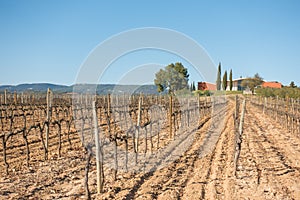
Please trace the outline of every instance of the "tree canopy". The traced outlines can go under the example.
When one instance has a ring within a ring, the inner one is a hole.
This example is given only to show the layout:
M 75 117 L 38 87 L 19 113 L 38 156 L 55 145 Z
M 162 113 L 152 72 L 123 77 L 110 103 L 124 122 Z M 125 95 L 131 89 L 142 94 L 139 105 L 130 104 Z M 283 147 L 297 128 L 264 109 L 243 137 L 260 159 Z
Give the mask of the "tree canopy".
M 183 89 L 187 89 L 188 87 L 188 78 L 189 76 L 187 68 L 186 68 L 182 65 L 183 64 L 178 62 L 174 64 L 172 63 L 167 66 L 163 69 L 161 69 L 155 74 L 155 78 L 154 82 L 157 87 L 158 92 L 162 92 L 166 90 L 168 88 L 170 92 L 174 92 Z
M 288 86 L 292 88 L 297 88 L 296 83 L 295 85 L 294 81 L 291 81 L 290 85 Z
M 244 87 L 248 87 L 252 92 L 253 94 L 254 92 L 255 87 L 261 85 L 263 83 L 263 79 L 257 72 L 254 76 L 254 77 L 247 78 L 242 81 L 241 86 Z

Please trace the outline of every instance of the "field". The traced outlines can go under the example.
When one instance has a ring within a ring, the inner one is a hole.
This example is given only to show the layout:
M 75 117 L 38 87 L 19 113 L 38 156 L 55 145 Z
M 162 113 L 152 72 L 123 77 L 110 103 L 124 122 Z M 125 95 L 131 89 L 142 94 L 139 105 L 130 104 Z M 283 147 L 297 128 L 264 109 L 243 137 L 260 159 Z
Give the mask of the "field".
M 97 96 L 95 107 L 92 106 L 93 97 L 81 96 L 74 98 L 51 95 L 32 98 L 15 97 L 1 106 L 1 114 L 0 153 L 3 155 L 0 160 L 0 199 L 86 199 L 86 174 L 88 153 L 92 153 L 88 174 L 88 186 L 92 199 L 300 199 L 300 107 L 299 100 L 287 99 L 273 99 L 237 96 L 199 97 L 135 96 L 129 97 Z M 104 180 L 102 193 L 97 195 L 97 175 L 94 142 L 95 122 L 96 118 L 101 143 L 103 175 Z M 92 116 L 95 110 L 96 116 Z

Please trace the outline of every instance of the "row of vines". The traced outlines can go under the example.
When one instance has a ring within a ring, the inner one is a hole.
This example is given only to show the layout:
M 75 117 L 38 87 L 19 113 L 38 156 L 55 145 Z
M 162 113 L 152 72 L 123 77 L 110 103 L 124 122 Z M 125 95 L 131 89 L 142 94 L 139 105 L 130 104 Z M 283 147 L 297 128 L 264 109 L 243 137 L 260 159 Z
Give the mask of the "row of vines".
M 252 104 L 253 105 L 258 107 L 262 112 L 262 113 L 267 115 L 275 121 L 280 123 L 285 128 L 293 133 L 298 134 L 300 134 L 300 99 L 285 98 L 273 97 L 262 97 L 252 96 L 248 98 L 250 99 L 249 100 Z
M 115 180 L 119 172 L 126 172 L 130 171 L 139 172 L 149 172 L 163 162 L 169 159 L 169 147 L 175 148 L 179 143 L 192 132 L 201 127 L 201 124 L 208 120 L 216 106 L 226 104 L 226 98 L 220 97 L 178 97 L 170 95 L 101 95 L 77 94 L 69 95 L 55 94 L 49 90 L 46 94 L 1 94 L 0 115 L 0 138 L 2 142 L 0 150 L 3 156 L 2 162 L 8 175 L 11 169 L 10 164 L 14 162 L 22 162 L 28 167 L 33 159 L 32 152 L 37 151 L 47 160 L 55 156 L 61 157 L 62 145 L 72 149 L 75 136 L 79 136 L 82 146 L 87 151 L 86 178 L 86 190 L 88 194 L 88 172 L 91 158 L 94 154 L 97 159 L 97 170 L 98 192 L 102 192 L 105 181 L 105 175 L 113 171 L 112 175 Z M 25 149 L 25 161 L 18 160 L 19 149 Z

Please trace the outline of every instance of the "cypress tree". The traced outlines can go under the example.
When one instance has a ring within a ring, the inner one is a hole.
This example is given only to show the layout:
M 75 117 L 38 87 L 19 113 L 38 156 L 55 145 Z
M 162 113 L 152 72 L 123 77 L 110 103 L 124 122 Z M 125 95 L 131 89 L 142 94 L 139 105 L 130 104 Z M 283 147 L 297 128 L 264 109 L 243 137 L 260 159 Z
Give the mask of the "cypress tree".
M 221 90 L 221 64 L 220 62 L 218 68 L 217 77 L 216 84 L 217 90 Z
M 230 71 L 229 80 L 230 78 L 230 83 L 229 88 L 230 86 L 230 91 L 232 91 L 233 85 L 233 81 L 232 72 L 232 68 Z
M 222 84 L 224 92 L 227 88 L 227 72 L 225 69 L 225 72 L 223 76 L 223 83 Z
M 195 83 L 193 80 L 193 86 L 192 84 L 193 90 L 194 92 L 196 90 Z

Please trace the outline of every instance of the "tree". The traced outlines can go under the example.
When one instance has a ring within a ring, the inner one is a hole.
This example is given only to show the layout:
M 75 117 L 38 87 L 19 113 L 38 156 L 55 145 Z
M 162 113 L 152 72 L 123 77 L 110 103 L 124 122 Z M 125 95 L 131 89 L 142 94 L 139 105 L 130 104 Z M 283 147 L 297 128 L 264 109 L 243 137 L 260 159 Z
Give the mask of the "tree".
M 223 80 L 222 85 L 224 92 L 226 90 L 227 86 L 227 72 L 225 69 L 225 72 L 223 76 Z
M 158 92 L 162 92 L 168 88 L 169 92 L 174 92 L 178 90 L 184 89 L 188 89 L 188 78 L 189 76 L 187 68 L 186 68 L 180 63 L 178 62 L 174 64 L 172 63 L 165 67 L 165 69 L 161 69 L 155 74 L 155 78 L 154 82 L 157 87 Z
M 190 85 L 190 90 L 191 92 L 196 90 L 195 86 L 195 82 L 193 81 Z
M 248 87 L 252 92 L 253 94 L 254 92 L 255 87 L 256 87 L 262 84 L 263 82 L 263 78 L 257 73 L 253 76 L 255 77 L 244 79 L 241 84 L 242 87 Z
M 233 79 L 232 74 L 232 70 L 231 68 L 229 77 L 230 81 L 229 85 L 230 91 L 232 91 L 233 85 Z
M 294 82 L 295 81 L 291 81 L 290 86 L 289 87 L 293 88 L 297 88 L 297 87 Z
M 190 89 L 190 91 L 195 91 L 196 89 L 194 80 L 191 84 Z
M 221 63 L 219 63 L 217 75 L 216 86 L 217 90 L 221 90 Z

